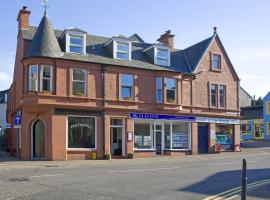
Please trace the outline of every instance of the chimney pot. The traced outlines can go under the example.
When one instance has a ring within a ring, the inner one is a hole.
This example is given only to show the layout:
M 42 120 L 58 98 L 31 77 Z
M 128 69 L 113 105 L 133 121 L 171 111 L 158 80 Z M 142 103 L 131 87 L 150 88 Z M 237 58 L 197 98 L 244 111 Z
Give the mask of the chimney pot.
M 169 46 L 172 51 L 174 48 L 174 36 L 176 35 L 171 34 L 171 30 L 167 30 L 164 34 L 160 36 L 160 37 L 157 41 L 161 42 Z
M 21 10 L 20 10 L 17 18 L 18 24 L 18 28 L 19 30 L 24 29 L 28 30 L 29 28 L 29 17 L 31 12 L 27 10 L 27 6 L 23 6 Z

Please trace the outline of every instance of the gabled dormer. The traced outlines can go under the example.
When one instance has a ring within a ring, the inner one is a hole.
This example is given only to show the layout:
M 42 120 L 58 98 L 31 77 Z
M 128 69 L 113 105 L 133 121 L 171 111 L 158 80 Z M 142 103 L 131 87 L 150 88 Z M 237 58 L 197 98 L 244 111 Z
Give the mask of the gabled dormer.
M 144 51 L 155 65 L 168 66 L 170 66 L 170 47 L 162 43 L 157 43 L 152 45 L 146 49 Z
M 66 29 L 61 36 L 61 39 L 64 44 L 65 48 L 65 52 L 75 53 L 82 54 L 86 54 L 86 38 L 87 32 L 84 31 L 77 28 L 69 28 L 71 29 Z
M 115 36 L 113 37 L 105 43 L 105 48 L 106 46 L 108 50 L 110 55 L 114 58 L 116 59 L 127 60 L 131 60 L 131 50 L 132 46 L 131 39 L 128 38 L 124 36 L 120 35 L 119 36 Z

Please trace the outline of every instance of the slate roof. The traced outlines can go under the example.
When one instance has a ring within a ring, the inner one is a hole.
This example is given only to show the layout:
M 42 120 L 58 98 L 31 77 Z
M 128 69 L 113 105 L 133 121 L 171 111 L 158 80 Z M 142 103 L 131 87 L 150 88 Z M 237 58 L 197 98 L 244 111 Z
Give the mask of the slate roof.
M 22 30 L 22 35 L 25 40 L 32 40 L 31 45 L 26 57 L 34 56 L 55 57 L 60 59 L 64 59 L 87 62 L 97 63 L 111 65 L 118 65 L 137 68 L 156 70 L 173 71 L 188 74 L 192 74 L 211 42 L 217 34 L 216 33 L 212 36 L 194 45 L 183 50 L 174 49 L 171 53 L 171 66 L 161 66 L 153 64 L 150 59 L 144 51 L 144 50 L 153 45 L 153 44 L 144 42 L 137 34 L 128 37 L 120 35 L 117 37 L 127 38 L 131 40 L 137 39 L 137 42 L 132 42 L 132 51 L 131 60 L 123 60 L 113 59 L 104 44 L 112 38 L 87 34 L 86 41 L 86 54 L 83 55 L 65 52 L 59 52 L 59 48 L 65 49 L 63 45 L 60 41 L 60 37 L 65 30 L 54 29 L 54 37 L 52 36 L 53 31 L 49 31 L 49 39 L 42 35 L 45 31 L 41 31 L 42 28 L 53 29 L 48 17 L 44 16 L 38 28 L 30 26 L 29 30 Z M 54 42 L 56 37 L 59 42 Z M 81 30 L 77 28 L 72 28 L 75 30 Z M 38 45 L 39 42 L 43 45 Z
M 241 107 L 241 116 L 242 116 L 244 120 L 261 119 L 263 118 L 263 105 L 259 105 L 257 106 L 253 106 Z
M 27 52 L 26 57 L 51 57 L 53 58 L 61 56 L 62 54 L 58 41 L 54 33 L 52 25 L 47 15 L 45 14 L 42 19 L 36 31 L 36 33 L 33 38 L 30 46 Z

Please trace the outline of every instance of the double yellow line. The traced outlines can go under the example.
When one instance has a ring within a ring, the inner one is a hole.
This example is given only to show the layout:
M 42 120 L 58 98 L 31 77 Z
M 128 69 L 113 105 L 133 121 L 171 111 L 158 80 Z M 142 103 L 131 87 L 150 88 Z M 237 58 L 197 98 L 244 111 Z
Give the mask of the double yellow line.
M 241 187 L 238 187 L 231 189 L 218 194 L 213 196 L 208 197 L 202 200 L 224 200 L 235 195 L 240 193 L 241 191 Z M 264 180 L 263 180 L 255 182 L 248 184 L 247 185 L 247 190 L 254 189 L 254 188 L 269 184 L 270 184 L 270 179 L 266 179 Z

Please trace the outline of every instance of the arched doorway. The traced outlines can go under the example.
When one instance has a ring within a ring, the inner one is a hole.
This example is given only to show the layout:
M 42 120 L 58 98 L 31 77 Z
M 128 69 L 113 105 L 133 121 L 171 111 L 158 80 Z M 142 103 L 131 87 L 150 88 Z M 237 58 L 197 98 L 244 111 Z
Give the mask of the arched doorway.
M 45 156 L 45 128 L 44 123 L 40 120 L 38 120 L 34 122 L 32 128 L 32 157 L 35 158 L 44 158 Z

